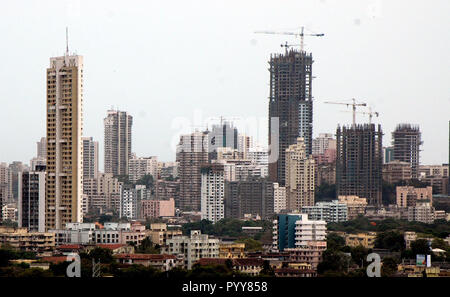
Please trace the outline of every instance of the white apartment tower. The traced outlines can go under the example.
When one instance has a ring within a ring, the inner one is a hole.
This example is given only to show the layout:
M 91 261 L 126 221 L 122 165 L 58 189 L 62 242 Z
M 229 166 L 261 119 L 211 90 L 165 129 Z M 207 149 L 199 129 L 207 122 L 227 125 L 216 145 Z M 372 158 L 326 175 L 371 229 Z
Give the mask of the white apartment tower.
M 109 110 L 107 116 L 104 120 L 104 169 L 105 173 L 111 173 L 115 176 L 122 175 L 128 175 L 128 166 L 129 160 L 132 156 L 132 116 L 123 111 Z

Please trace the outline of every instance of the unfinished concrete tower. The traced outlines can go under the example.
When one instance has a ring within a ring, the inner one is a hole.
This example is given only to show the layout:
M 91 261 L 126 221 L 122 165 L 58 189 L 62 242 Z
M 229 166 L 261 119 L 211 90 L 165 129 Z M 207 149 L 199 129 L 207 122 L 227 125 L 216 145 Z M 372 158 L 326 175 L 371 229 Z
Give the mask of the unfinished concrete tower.
M 399 124 L 396 129 L 392 134 L 393 154 L 394 160 L 410 163 L 412 174 L 412 178 L 418 179 L 418 177 L 420 146 L 423 142 L 421 140 L 421 133 L 418 126 L 413 125 L 409 124 Z
M 286 149 L 291 145 L 296 143 L 298 137 L 303 137 L 307 155 L 312 154 L 312 131 L 313 111 L 312 94 L 311 90 L 312 82 L 312 66 L 313 62 L 312 55 L 305 52 L 292 49 L 283 54 L 278 54 L 272 55 L 269 62 L 270 68 L 269 127 L 269 146 L 273 146 L 278 147 L 278 160 L 269 164 L 269 179 L 273 182 L 278 182 L 281 186 L 285 186 L 285 159 Z M 278 118 L 278 127 L 273 127 L 273 119 Z M 271 134 L 276 135 L 278 139 L 273 139 Z
M 336 134 L 337 139 L 337 155 L 336 172 L 337 196 L 350 196 L 354 195 L 367 199 L 368 204 L 376 206 L 381 206 L 382 202 L 382 132 L 380 124 L 377 131 L 374 124 L 365 124 L 363 125 L 357 125 L 349 127 L 345 126 L 342 127 L 338 126 Z

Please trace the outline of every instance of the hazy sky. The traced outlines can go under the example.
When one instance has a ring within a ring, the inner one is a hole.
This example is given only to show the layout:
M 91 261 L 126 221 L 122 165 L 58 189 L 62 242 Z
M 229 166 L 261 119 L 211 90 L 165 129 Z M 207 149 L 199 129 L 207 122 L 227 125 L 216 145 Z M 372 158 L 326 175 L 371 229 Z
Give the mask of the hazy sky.
M 254 34 L 254 30 L 296 30 L 303 25 L 316 33 L 325 33 L 325 37 L 305 39 L 306 49 L 313 52 L 314 131 L 315 136 L 323 132 L 335 133 L 337 124 L 351 123 L 351 113 L 344 113 L 345 107 L 323 104 L 328 100 L 336 101 L 349 100 L 354 97 L 371 105 L 381 116 L 375 121 L 382 124 L 384 146 L 391 142 L 391 133 L 397 124 L 403 122 L 418 124 L 423 134 L 422 163 L 448 163 L 448 122 L 450 118 L 450 0 L 418 1 L 340 0 L 204 1 L 3 1 L 0 7 L 1 66 L 0 71 L 0 162 L 23 161 L 27 163 L 36 153 L 36 141 L 45 135 L 45 75 L 50 57 L 63 55 L 65 48 L 65 26 L 69 27 L 69 50 L 84 56 L 84 136 L 92 136 L 100 142 L 101 169 L 103 169 L 103 119 L 111 106 L 128 111 L 134 116 L 133 135 L 133 150 L 139 156 L 157 155 L 160 160 L 174 160 L 175 154 L 171 147 L 181 131 L 179 123 L 204 126 L 202 121 L 208 117 L 242 117 L 249 123 L 260 123 L 249 130 L 263 144 L 267 143 L 267 123 L 269 84 L 268 59 L 271 53 L 282 52 L 281 42 L 299 43 L 291 36 Z M 367 117 L 359 115 L 357 122 L 367 121 Z

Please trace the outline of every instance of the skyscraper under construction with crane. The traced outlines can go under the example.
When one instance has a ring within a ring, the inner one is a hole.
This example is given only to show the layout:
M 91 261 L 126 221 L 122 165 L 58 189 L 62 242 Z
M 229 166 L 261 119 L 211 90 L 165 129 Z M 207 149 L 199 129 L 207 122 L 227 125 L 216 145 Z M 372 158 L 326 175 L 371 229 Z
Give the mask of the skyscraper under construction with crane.
M 270 81 L 269 112 L 269 147 L 271 150 L 270 154 L 279 157 L 272 160 L 275 162 L 269 162 L 269 179 L 273 182 L 277 182 L 281 185 L 285 185 L 285 161 L 286 149 L 291 145 L 296 143 L 298 137 L 302 137 L 305 141 L 307 155 L 311 154 L 312 148 L 312 134 L 313 112 L 312 89 L 312 68 L 313 60 L 312 55 L 302 50 L 286 49 L 285 54 L 272 54 L 269 61 Z

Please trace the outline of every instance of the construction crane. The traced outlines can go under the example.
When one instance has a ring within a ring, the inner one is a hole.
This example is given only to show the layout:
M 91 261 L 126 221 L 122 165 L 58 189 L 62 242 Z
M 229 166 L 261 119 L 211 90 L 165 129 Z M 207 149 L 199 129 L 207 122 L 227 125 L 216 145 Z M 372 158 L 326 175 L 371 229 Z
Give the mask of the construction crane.
M 369 115 L 369 124 L 373 123 L 372 122 L 372 117 L 375 115 L 377 117 L 379 116 L 379 112 L 372 112 L 371 108 L 369 106 L 369 111 L 367 112 L 357 112 L 355 113 L 360 114 Z M 341 111 L 344 112 L 350 112 L 348 111 Z
M 304 37 L 306 36 L 310 36 L 321 37 L 325 35 L 322 33 L 304 33 L 304 28 L 302 25 L 300 32 L 301 33 L 291 32 L 285 32 L 265 31 L 256 31 L 253 33 L 260 34 L 267 34 L 286 35 L 292 35 L 296 37 L 300 37 L 300 50 L 303 51 L 304 49 Z
M 348 106 L 352 106 L 353 112 L 353 126 L 357 125 L 356 124 L 356 106 L 367 106 L 367 104 L 365 103 L 356 103 L 356 101 L 354 98 L 352 99 L 353 103 L 334 102 L 325 102 L 323 103 L 330 104 L 335 104 L 346 105 L 348 108 Z

